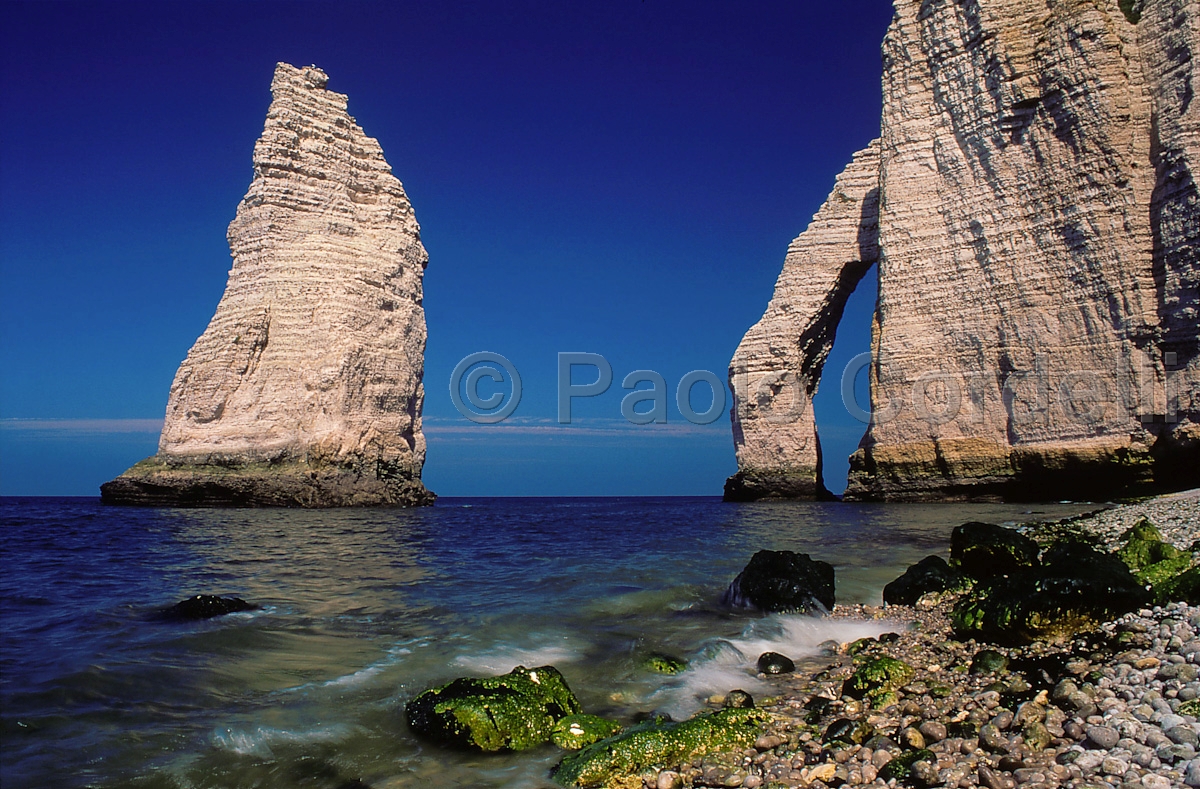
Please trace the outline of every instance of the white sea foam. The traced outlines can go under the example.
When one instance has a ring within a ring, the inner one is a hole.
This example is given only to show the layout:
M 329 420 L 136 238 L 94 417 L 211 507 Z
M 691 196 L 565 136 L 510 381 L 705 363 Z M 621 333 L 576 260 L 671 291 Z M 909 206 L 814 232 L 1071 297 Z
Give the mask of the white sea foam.
M 816 656 L 819 652 L 819 644 L 829 640 L 844 643 L 866 637 L 874 637 L 904 626 L 885 620 L 870 620 L 832 619 L 798 615 L 772 615 L 751 623 L 739 638 L 715 640 L 705 645 L 692 660 L 689 667 L 651 697 L 657 708 L 678 720 L 685 719 L 701 708 L 708 697 L 738 689 L 757 695 L 768 693 L 771 685 L 757 678 L 757 659 L 764 652 L 773 651 L 795 659 Z
M 546 665 L 557 665 L 578 660 L 582 651 L 574 647 L 563 637 L 556 643 L 547 643 L 530 646 L 520 646 L 512 644 L 503 644 L 486 653 L 457 656 L 454 663 L 475 673 L 497 675 L 507 673 L 517 666 L 534 667 Z
M 263 758 L 274 758 L 272 747 L 289 744 L 307 744 L 323 742 L 334 742 L 348 738 L 353 732 L 352 727 L 340 724 L 335 724 L 304 731 L 291 731 L 267 727 L 258 727 L 252 730 L 246 730 L 227 728 L 214 730 L 211 739 L 214 746 L 220 749 L 241 755 L 250 755 Z

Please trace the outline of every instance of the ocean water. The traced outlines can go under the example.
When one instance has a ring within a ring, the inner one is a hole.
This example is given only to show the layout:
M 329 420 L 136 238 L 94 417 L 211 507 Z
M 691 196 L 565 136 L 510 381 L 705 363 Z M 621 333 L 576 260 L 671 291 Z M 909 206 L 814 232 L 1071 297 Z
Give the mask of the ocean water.
M 696 710 L 707 696 L 739 687 L 755 693 L 754 660 L 768 648 L 801 659 L 829 637 L 844 641 L 889 630 L 887 622 L 831 622 L 804 616 L 756 616 L 723 610 L 716 603 L 725 587 L 758 549 L 792 549 L 835 564 L 838 602 L 879 603 L 882 586 L 925 555 L 947 552 L 950 529 L 966 520 L 1013 522 L 1063 517 L 1089 508 L 1081 505 L 898 505 L 821 503 L 726 504 L 715 498 L 440 499 L 435 507 L 412 510 L 194 510 L 103 507 L 96 498 L 8 498 L 0 503 L 0 783 L 6 789 L 25 787 L 224 787 L 549 787 L 548 772 L 562 754 L 552 746 L 521 754 L 485 755 L 448 751 L 415 739 L 404 724 L 403 704 L 423 689 L 459 676 L 504 673 L 515 666 L 553 664 L 561 670 L 587 711 L 628 721 L 640 714 L 665 711 L 678 719 Z M 262 609 L 194 623 L 163 622 L 153 616 L 160 609 L 197 593 L 241 596 Z M 651 676 L 638 668 L 638 658 L 655 649 L 687 657 L 692 667 L 677 677 Z

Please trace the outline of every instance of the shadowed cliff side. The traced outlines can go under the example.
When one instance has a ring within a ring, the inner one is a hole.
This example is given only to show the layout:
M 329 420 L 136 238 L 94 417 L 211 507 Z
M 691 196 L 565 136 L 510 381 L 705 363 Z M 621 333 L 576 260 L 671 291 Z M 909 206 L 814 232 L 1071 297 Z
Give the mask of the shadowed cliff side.
M 226 290 L 210 323 L 179 368 L 172 385 L 158 453 L 100 487 L 103 501 L 116 504 L 201 506 L 214 505 L 319 507 L 429 504 L 435 498 L 419 481 L 426 448 L 421 428 L 423 362 L 426 330 L 422 301 L 422 277 L 427 260 L 412 207 L 376 141 L 368 137 L 347 112 L 347 96 L 326 90 L 327 76 L 317 67 L 298 69 L 282 63 L 276 67 L 265 128 L 254 150 L 254 179 L 227 233 L 233 259 Z

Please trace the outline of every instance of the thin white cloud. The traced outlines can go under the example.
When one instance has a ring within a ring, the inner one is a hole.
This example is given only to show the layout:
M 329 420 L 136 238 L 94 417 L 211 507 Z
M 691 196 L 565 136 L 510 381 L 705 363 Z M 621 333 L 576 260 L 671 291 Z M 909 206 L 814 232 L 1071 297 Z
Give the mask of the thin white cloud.
M 0 432 L 26 432 L 76 434 L 147 433 L 160 434 L 163 424 L 163 419 L 57 419 L 35 418 L 0 418 Z
M 434 438 L 479 438 L 505 436 L 578 437 L 587 436 L 610 437 L 707 437 L 718 433 L 723 436 L 728 434 L 728 424 L 697 425 L 681 420 L 660 424 L 637 425 L 620 418 L 578 418 L 567 424 L 561 424 L 552 418 L 513 417 L 497 424 L 477 424 L 463 418 L 425 417 L 423 421 L 423 433 Z

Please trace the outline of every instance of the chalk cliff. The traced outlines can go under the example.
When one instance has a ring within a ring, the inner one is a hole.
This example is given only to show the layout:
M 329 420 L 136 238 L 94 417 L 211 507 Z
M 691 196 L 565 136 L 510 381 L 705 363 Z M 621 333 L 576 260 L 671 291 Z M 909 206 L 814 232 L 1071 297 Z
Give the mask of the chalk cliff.
M 742 341 L 730 366 L 739 472 L 725 486 L 728 499 L 818 495 L 823 489 L 811 401 L 846 298 L 873 262 L 878 264 L 880 289 L 874 322 L 870 371 L 872 420 L 852 463 L 847 497 L 860 499 L 1023 498 L 1108 495 L 1125 486 L 1200 482 L 1200 208 L 1194 176 L 1200 149 L 1200 103 L 1191 101 L 1200 39 L 1200 4 L 1192 0 L 1051 0 L 1043 5 L 1014 0 L 896 0 L 894 18 L 885 39 L 881 139 L 855 158 L 808 229 L 793 243 L 767 313 Z
M 273 99 L 253 156 L 254 178 L 227 232 L 233 262 L 224 294 L 209 325 L 180 366 L 171 387 L 158 453 L 101 487 L 103 501 L 120 504 L 296 506 L 421 505 L 435 498 L 419 481 L 426 449 L 421 427 L 423 359 L 426 336 L 421 282 L 427 261 L 413 209 L 375 139 L 367 137 L 347 110 L 347 96 L 326 90 L 327 75 L 316 67 L 298 69 L 280 62 L 271 85 Z

